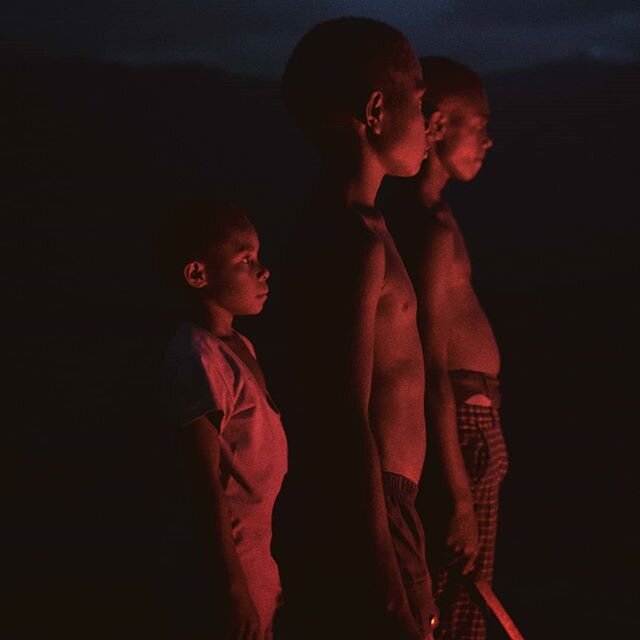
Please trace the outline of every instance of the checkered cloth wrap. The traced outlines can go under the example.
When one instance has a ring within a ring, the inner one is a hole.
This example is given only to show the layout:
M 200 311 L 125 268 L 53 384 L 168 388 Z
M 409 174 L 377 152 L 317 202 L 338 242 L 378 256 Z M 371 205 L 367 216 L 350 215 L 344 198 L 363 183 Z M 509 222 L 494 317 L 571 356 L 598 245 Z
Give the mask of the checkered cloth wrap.
M 479 530 L 480 550 L 475 569 L 477 575 L 481 576 L 491 584 L 493 572 L 497 526 L 499 486 L 507 471 L 508 463 L 507 453 L 501 429 L 499 414 L 495 408 L 466 404 L 460 404 L 457 409 L 457 421 L 460 444 L 473 495 L 475 511 Z M 440 570 L 433 566 L 435 591 L 440 609 L 440 624 L 436 631 L 436 640 L 484 640 L 486 636 L 486 624 L 482 608 L 471 598 L 467 587 L 445 569 Z

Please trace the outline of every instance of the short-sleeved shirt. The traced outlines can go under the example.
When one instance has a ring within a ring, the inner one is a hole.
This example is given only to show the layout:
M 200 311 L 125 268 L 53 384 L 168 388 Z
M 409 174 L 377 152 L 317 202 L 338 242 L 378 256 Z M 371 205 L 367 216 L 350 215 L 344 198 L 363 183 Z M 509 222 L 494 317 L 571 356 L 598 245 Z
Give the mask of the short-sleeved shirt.
M 287 444 L 279 413 L 268 394 L 242 360 L 218 337 L 192 323 L 182 323 L 167 350 L 166 365 L 174 423 L 178 426 L 186 425 L 201 416 L 207 416 L 219 433 L 220 451 L 220 480 L 231 512 L 233 537 L 239 559 L 248 582 L 248 586 L 264 627 L 270 626 L 281 597 L 281 588 L 278 568 L 271 554 L 272 520 L 273 507 L 287 469 Z M 253 345 L 243 336 L 237 334 L 254 356 Z

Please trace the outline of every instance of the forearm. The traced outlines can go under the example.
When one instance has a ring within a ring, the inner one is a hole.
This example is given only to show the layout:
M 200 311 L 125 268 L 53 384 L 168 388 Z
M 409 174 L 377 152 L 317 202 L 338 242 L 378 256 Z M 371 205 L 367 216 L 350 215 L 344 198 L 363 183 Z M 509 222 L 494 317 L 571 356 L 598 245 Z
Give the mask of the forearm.
M 231 598 L 248 594 L 247 580 L 238 557 L 231 525 L 232 518 L 230 509 L 220 481 L 220 453 L 217 433 L 207 419 L 203 418 L 184 428 L 184 453 L 191 482 L 196 517 L 203 533 L 206 566 L 214 583 Z
M 371 542 L 372 564 L 376 572 L 376 583 L 382 586 L 380 595 L 383 601 L 386 612 L 391 613 L 401 620 L 412 620 L 408 601 L 402 580 L 389 527 L 382 475 L 382 469 L 375 437 L 368 425 L 363 434 L 363 450 L 365 454 L 365 466 L 363 470 L 366 483 L 366 508 L 365 517 L 368 523 L 368 536 Z
M 231 526 L 231 514 L 223 491 L 208 489 L 203 491 L 200 498 L 199 511 L 200 520 L 203 528 L 207 558 L 212 577 L 220 587 L 223 593 L 231 598 L 248 596 L 249 592 L 247 581 L 237 553 Z
M 435 448 L 441 467 L 444 480 L 450 494 L 454 511 L 472 510 L 473 503 L 469 480 L 461 450 L 457 426 L 455 401 L 449 376 L 447 371 L 440 370 L 436 371 L 432 370 L 428 374 L 428 382 L 426 396 L 426 412 L 430 438 L 429 445 Z

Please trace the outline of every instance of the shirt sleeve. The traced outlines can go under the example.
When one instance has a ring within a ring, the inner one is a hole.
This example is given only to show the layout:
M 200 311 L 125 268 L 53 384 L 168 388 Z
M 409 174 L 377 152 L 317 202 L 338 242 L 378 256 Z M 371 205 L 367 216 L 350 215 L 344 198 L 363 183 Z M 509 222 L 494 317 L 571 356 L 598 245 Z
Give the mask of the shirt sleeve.
M 169 400 L 174 423 L 181 427 L 200 417 L 207 416 L 220 433 L 232 414 L 233 396 L 222 374 L 214 364 L 197 352 L 170 359 L 167 364 L 169 388 Z

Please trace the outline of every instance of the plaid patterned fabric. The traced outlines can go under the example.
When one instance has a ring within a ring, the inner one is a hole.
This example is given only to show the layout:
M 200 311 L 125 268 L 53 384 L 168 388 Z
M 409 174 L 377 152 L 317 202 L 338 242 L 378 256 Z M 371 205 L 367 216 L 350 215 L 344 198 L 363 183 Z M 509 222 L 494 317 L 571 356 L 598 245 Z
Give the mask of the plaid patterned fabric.
M 499 486 L 507 471 L 508 462 L 506 449 L 501 429 L 499 414 L 495 408 L 466 404 L 460 404 L 457 410 L 458 430 L 461 448 L 473 495 L 480 540 L 480 552 L 476 562 L 476 572 L 491 584 L 493 573 L 497 527 Z M 486 636 L 486 624 L 482 608 L 471 598 L 467 588 L 445 569 L 440 570 L 433 566 L 435 591 L 440 609 L 440 624 L 435 634 L 437 640 L 484 640 Z

